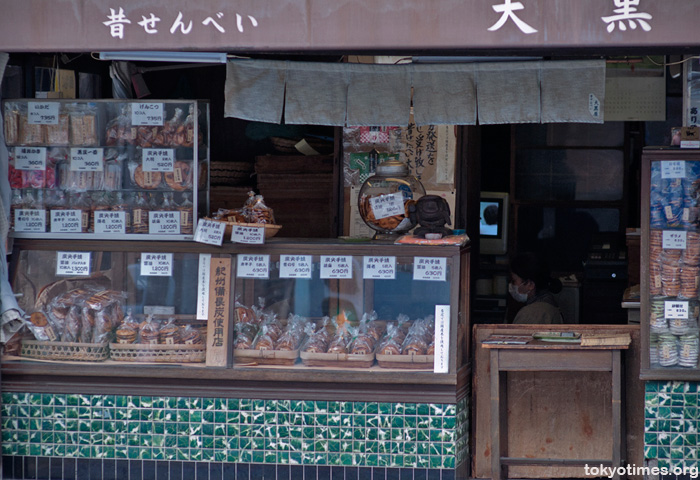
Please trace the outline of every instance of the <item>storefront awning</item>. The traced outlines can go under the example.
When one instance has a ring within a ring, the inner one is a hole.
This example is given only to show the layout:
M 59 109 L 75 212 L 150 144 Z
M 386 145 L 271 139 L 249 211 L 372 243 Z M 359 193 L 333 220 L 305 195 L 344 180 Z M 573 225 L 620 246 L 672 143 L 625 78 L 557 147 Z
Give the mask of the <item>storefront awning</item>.
M 339 1 L 317 0 L 197 0 L 144 1 L 140 0 L 4 0 L 0 17 L 0 50 L 10 52 L 92 52 L 110 50 L 179 50 L 270 53 L 275 52 L 301 53 L 322 52 L 346 53 L 457 51 L 517 51 L 542 49 L 549 54 L 560 50 L 592 51 L 635 48 L 645 51 L 700 46 L 700 31 L 697 27 L 697 2 L 680 0 L 404 0 L 357 0 Z
M 469 125 L 480 124 L 572 122 L 577 123 L 603 123 L 603 108 L 605 93 L 605 60 L 508 62 L 457 64 L 406 64 L 394 65 L 246 60 L 233 60 L 227 64 L 225 115 L 247 120 L 274 123 L 344 126 L 408 126 L 412 107 L 416 125 Z

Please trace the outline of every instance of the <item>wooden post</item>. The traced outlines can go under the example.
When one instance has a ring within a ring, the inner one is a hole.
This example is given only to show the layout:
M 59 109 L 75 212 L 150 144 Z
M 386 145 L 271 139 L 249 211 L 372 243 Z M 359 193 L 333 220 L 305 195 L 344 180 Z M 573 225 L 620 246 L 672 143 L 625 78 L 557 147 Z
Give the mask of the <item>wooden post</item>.
M 207 337 L 206 366 L 227 366 L 228 348 L 231 343 L 229 337 L 229 327 L 231 322 L 230 313 L 232 262 L 230 258 L 211 258 L 210 276 L 209 315 L 207 321 Z

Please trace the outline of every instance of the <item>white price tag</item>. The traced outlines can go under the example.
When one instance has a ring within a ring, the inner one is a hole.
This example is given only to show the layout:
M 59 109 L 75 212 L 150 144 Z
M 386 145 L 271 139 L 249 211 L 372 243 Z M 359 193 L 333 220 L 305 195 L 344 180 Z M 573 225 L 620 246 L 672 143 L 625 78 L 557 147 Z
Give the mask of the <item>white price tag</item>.
M 78 233 L 82 232 L 82 210 L 50 210 L 51 224 L 50 231 L 54 233 Z
M 664 301 L 664 316 L 669 319 L 689 319 L 689 301 L 682 301 L 676 300 L 674 301 Z
M 242 278 L 252 278 L 265 279 L 269 278 L 269 255 L 245 254 L 237 255 L 237 277 Z
M 14 230 L 17 232 L 29 232 L 36 233 L 38 232 L 42 233 L 46 231 L 46 210 L 30 209 L 15 209 Z
M 662 233 L 662 247 L 665 249 L 685 249 L 687 244 L 687 231 L 665 230 Z
M 684 178 L 686 175 L 685 161 L 679 160 L 672 161 L 661 161 L 661 174 L 662 178 L 666 179 L 677 178 Z
M 447 259 L 443 257 L 415 257 L 414 263 L 413 280 L 444 281 L 447 279 Z
M 194 241 L 201 243 L 222 246 L 226 225 L 227 223 L 213 220 L 200 219 L 198 222 L 194 237 Z
M 172 276 L 173 258 L 173 253 L 141 253 L 141 259 L 140 276 L 165 276 L 169 277 Z
M 390 217 L 396 215 L 404 215 L 405 213 L 404 200 L 403 193 L 399 192 L 396 193 L 376 196 L 369 199 L 370 205 L 376 219 L 380 219 Z
M 103 148 L 71 148 L 70 167 L 70 171 L 103 172 Z
M 198 277 L 197 304 L 197 320 L 208 320 L 209 291 L 211 264 L 211 254 L 199 254 Z
M 352 256 L 321 256 L 320 261 L 321 261 L 320 278 L 323 279 L 352 279 Z
M 46 170 L 46 147 L 15 147 L 14 152 L 15 156 L 14 165 L 15 169 L 20 170 Z
M 312 256 L 308 255 L 280 255 L 280 272 L 279 274 L 280 278 L 301 278 L 308 279 L 312 278 Z
M 392 256 L 365 256 L 363 259 L 363 279 L 395 279 L 396 275 L 396 257 Z
M 174 149 L 161 148 L 157 149 L 153 148 L 144 148 L 142 156 L 142 168 L 144 172 L 173 172 L 175 160 Z
M 131 105 L 131 124 L 134 126 L 162 126 L 164 123 L 164 112 L 163 103 L 135 103 Z
M 149 234 L 180 234 L 180 211 L 151 211 L 149 214 Z
M 235 243 L 250 244 L 264 244 L 264 235 L 265 231 L 264 227 L 251 227 L 234 225 L 232 229 L 231 241 Z
M 54 125 L 58 124 L 59 114 L 59 102 L 29 102 L 27 106 L 28 118 L 28 124 Z
M 126 212 L 120 211 L 96 210 L 94 213 L 94 232 L 100 234 L 123 234 L 126 230 Z
M 89 252 L 71 252 L 57 251 L 56 276 L 90 276 L 91 253 Z

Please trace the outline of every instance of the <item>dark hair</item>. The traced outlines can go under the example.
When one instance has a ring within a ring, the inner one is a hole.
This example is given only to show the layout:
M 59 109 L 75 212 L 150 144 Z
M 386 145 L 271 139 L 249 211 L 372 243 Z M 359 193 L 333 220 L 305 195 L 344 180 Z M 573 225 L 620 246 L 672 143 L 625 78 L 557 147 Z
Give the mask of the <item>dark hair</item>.
M 499 209 L 498 205 L 490 205 L 485 208 L 483 212 L 483 216 L 484 222 L 488 225 L 493 225 L 498 222 L 499 214 Z
M 511 272 L 517 275 L 525 281 L 531 280 L 535 283 L 536 291 L 540 291 L 546 289 L 555 294 L 562 290 L 562 284 L 560 280 L 551 277 L 551 272 L 548 263 L 542 257 L 530 252 L 518 253 L 511 261 L 510 268 Z

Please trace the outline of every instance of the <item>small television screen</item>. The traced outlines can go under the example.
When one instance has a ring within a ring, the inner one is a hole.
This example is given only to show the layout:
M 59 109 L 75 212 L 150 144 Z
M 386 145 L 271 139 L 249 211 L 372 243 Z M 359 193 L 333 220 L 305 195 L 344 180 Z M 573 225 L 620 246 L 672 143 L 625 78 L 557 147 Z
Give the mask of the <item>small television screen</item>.
M 502 255 L 507 253 L 508 202 L 508 194 L 500 192 L 482 192 L 480 200 L 480 217 L 479 221 L 480 229 L 480 249 L 481 253 L 488 254 Z

